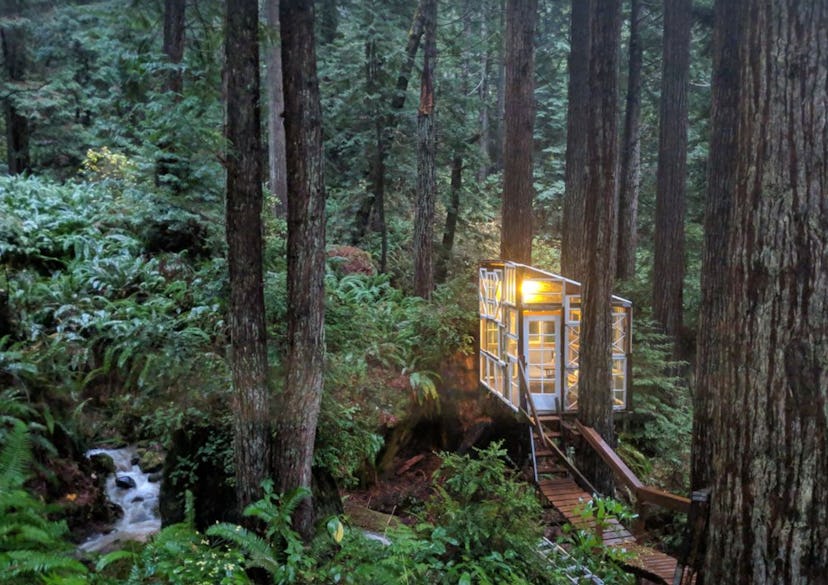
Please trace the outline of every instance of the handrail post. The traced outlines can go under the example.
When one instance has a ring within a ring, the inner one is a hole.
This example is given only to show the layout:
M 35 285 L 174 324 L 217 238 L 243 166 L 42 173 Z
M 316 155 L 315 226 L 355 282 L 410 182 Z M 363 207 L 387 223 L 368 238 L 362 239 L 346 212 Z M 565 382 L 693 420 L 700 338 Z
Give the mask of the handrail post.
M 674 578 L 674 585 L 690 585 L 693 581 L 693 575 L 695 574 L 695 585 L 703 585 L 703 575 L 699 572 L 706 548 L 706 527 L 709 519 L 711 488 L 692 491 L 690 509 L 688 515 L 688 524 L 687 531 Z

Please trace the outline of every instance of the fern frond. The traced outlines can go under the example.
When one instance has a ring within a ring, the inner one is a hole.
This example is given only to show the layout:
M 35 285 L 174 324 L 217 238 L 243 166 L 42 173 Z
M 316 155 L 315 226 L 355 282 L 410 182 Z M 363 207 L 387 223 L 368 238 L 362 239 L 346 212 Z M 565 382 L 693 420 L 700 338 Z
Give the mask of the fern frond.
M 47 575 L 55 573 L 67 573 L 86 574 L 86 568 L 83 564 L 73 558 L 51 552 L 45 552 L 29 550 L 15 550 L 5 553 L 0 561 L 0 574 L 12 577 L 24 575 Z
M 282 553 L 261 537 L 243 527 L 227 523 L 221 523 L 212 526 L 206 531 L 207 535 L 220 538 L 237 546 L 248 556 L 248 566 L 261 568 L 273 574 L 281 568 L 281 561 Z
M 0 492 L 10 490 L 21 487 L 26 479 L 27 466 L 30 460 L 30 441 L 26 426 L 21 420 L 16 420 L 11 431 L 6 437 L 6 443 L 0 453 Z

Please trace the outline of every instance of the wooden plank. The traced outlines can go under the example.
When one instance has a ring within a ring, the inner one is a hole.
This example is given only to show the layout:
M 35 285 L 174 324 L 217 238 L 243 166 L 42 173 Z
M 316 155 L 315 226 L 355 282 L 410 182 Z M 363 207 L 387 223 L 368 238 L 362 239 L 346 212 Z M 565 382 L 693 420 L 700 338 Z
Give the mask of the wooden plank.
M 617 476 L 629 487 L 635 492 L 644 485 L 604 440 L 593 428 L 584 426 L 580 421 L 576 419 L 575 424 L 581 434 L 599 455 L 612 469 Z
M 636 497 L 641 501 L 649 502 L 678 512 L 687 513 L 690 511 L 690 499 L 685 497 L 681 496 L 652 487 L 648 486 L 641 486 L 635 490 Z

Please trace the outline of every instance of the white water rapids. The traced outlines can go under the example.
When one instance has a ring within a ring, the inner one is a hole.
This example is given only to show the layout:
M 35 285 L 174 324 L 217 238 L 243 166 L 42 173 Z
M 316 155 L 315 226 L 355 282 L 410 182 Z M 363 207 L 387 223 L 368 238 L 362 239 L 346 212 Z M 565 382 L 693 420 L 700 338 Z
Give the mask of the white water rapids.
M 149 475 L 142 472 L 139 465 L 131 463 L 137 459 L 136 449 L 131 447 L 116 449 L 92 449 L 86 453 L 87 458 L 100 453 L 111 457 L 115 465 L 115 473 L 107 477 L 105 489 L 109 500 L 122 508 L 123 514 L 110 532 L 94 535 L 79 546 L 80 550 L 88 552 L 107 551 L 117 547 L 117 543 L 125 541 L 146 541 L 149 536 L 159 531 L 161 527 L 161 521 L 158 510 L 159 502 L 160 482 L 149 482 Z M 135 482 L 135 487 L 121 488 L 116 485 L 116 478 L 128 478 Z

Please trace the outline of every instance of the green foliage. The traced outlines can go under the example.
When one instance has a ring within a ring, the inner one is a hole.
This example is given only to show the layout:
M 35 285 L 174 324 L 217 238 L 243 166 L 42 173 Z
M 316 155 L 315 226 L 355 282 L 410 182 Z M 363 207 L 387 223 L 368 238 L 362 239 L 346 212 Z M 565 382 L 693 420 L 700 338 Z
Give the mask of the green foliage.
M 244 552 L 246 558 L 245 563 L 247 567 L 263 569 L 269 573 L 276 585 L 301 582 L 301 575 L 312 567 L 313 560 L 306 555 L 301 537 L 292 529 L 292 514 L 300 503 L 311 495 L 307 488 L 298 488 L 282 496 L 273 493 L 273 482 L 268 480 L 263 483 L 264 498 L 246 507 L 243 515 L 260 520 L 265 530 L 264 536 L 240 526 L 226 523 L 218 524 L 209 528 L 207 534 L 224 540 L 235 545 Z
M 539 523 L 540 507 L 532 487 L 517 480 L 506 465 L 506 451 L 499 442 L 483 450 L 477 450 L 474 457 L 445 453 L 441 455 L 442 463 L 440 468 L 435 474 L 435 494 L 427 504 L 426 515 L 438 525 L 445 527 L 449 534 L 457 539 L 463 552 L 473 556 L 483 556 L 492 550 L 501 551 L 514 547 L 520 552 L 520 547 L 534 548 L 541 536 L 541 527 Z
M 621 547 L 605 545 L 600 533 L 616 522 L 628 522 L 636 517 L 622 504 L 614 499 L 594 496 L 592 499 L 576 507 L 575 511 L 579 517 L 578 527 L 568 524 L 564 526 L 564 536 L 560 539 L 567 547 L 571 555 L 575 560 L 608 583 L 632 585 L 635 581 L 634 576 L 621 570 L 620 564 L 630 558 L 630 554 Z
M 64 539 L 67 529 L 65 523 L 48 520 L 49 511 L 45 504 L 24 489 L 31 457 L 29 435 L 25 424 L 19 419 L 10 424 L 8 417 L 2 426 L 0 457 L 0 572 L 3 576 L 3 582 L 9 585 L 27 585 L 34 582 L 75 584 L 84 583 L 85 567 L 66 553 L 71 548 Z
M 672 359 L 672 341 L 664 335 L 650 322 L 643 318 L 638 318 L 634 334 L 635 358 L 633 364 L 635 418 L 631 421 L 628 432 L 622 435 L 621 444 L 629 456 L 628 460 L 638 472 L 647 472 L 646 465 L 634 466 L 635 460 L 650 459 L 652 463 L 652 472 L 643 474 L 647 481 L 653 481 L 669 489 L 686 490 L 689 485 L 689 461 L 692 425 L 692 400 L 691 393 L 682 375 L 688 364 Z M 634 451 L 639 451 L 645 456 L 636 455 Z
M 341 486 L 348 487 L 358 483 L 358 472 L 369 462 L 373 462 L 384 444 L 383 437 L 374 431 L 376 420 L 363 412 L 362 408 L 356 404 L 349 406 L 339 402 L 327 393 L 323 394 L 321 410 L 319 416 L 317 438 L 314 448 L 314 465 L 323 467 L 331 472 Z
M 187 518 L 185 522 L 165 527 L 142 548 L 138 550 L 123 549 L 107 554 L 100 558 L 96 565 L 99 581 L 111 580 L 126 585 L 189 585 L 196 584 L 233 585 L 246 585 L 250 582 L 244 570 L 244 557 L 240 552 L 211 545 L 208 539 L 194 528 L 192 497 L 188 492 Z M 125 577 L 119 576 L 121 571 L 126 573 Z
M 16 379 L 29 385 L 41 385 L 72 396 L 89 387 L 101 396 L 117 386 L 140 390 L 144 397 L 174 389 L 186 380 L 190 387 L 221 389 L 226 376 L 223 359 L 216 351 L 215 340 L 222 338 L 224 324 L 221 306 L 221 283 L 225 280 L 223 260 L 207 260 L 194 265 L 183 252 L 147 256 L 144 225 L 170 208 L 131 192 L 123 193 L 105 183 L 58 185 L 35 178 L 22 179 L 0 178 L 0 207 L 4 211 L 0 226 L 0 260 L 14 271 L 8 273 L 10 306 L 16 317 L 17 339 L 5 347 L 0 362 Z M 140 409 L 141 399 L 126 403 Z

